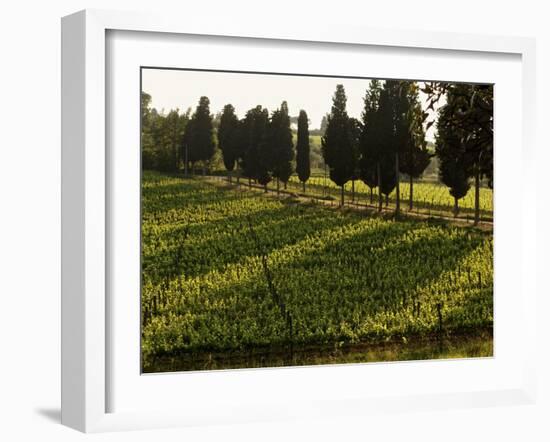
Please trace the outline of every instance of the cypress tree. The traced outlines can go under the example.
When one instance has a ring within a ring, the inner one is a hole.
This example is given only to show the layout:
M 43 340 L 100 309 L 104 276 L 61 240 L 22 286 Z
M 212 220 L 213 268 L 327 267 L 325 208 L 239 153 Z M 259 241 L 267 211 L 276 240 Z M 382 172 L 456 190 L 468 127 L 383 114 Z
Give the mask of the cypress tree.
M 379 107 L 381 87 L 379 81 L 374 78 L 370 83 L 364 99 L 364 108 L 362 114 L 362 128 L 359 140 L 359 150 L 360 154 L 359 163 L 359 178 L 370 188 L 370 203 L 373 204 L 373 189 L 378 186 L 378 181 L 377 166 L 379 162 L 380 145 L 378 135 L 377 112 Z
M 237 183 L 239 186 L 240 182 L 241 171 L 243 170 L 245 155 L 248 148 L 249 143 L 248 124 L 246 117 L 240 120 L 239 120 L 236 128 L 235 145 L 235 149 L 236 167 L 239 169 L 237 173 Z
M 323 135 L 325 134 L 328 123 L 328 118 L 329 114 L 324 114 L 326 115 L 323 115 L 320 126 L 320 131 L 321 135 Z
M 163 168 L 172 172 L 177 172 L 179 169 L 179 160 L 180 144 L 183 137 L 185 122 L 179 114 L 179 110 L 171 110 L 165 118 L 165 126 L 167 151 L 166 166 Z
M 410 140 L 411 135 L 410 112 L 410 106 L 408 93 L 411 83 L 404 81 L 387 80 L 385 86 L 388 90 L 392 115 L 392 140 L 389 146 L 388 154 L 393 156 L 395 186 L 396 214 L 398 215 L 400 211 L 400 202 L 401 198 L 400 191 L 400 183 L 401 161 L 400 155 L 406 148 Z
M 380 146 L 379 145 L 377 169 L 379 190 L 379 210 L 381 210 L 382 202 L 382 194 L 385 198 L 386 206 L 388 205 L 389 195 L 396 187 L 397 181 L 395 162 L 395 158 L 396 150 L 395 141 L 394 110 L 391 96 L 393 85 L 387 82 L 380 94 L 380 101 L 376 121 L 378 125 L 378 134 Z
M 354 147 L 353 136 L 349 119 L 346 109 L 346 103 L 347 99 L 343 85 L 337 85 L 333 100 L 332 108 L 327 120 L 327 127 L 324 135 L 322 138 L 322 151 L 325 163 L 329 168 L 329 175 L 331 180 L 337 185 L 341 187 L 341 205 L 344 206 L 344 185 L 354 176 Z
M 427 149 L 427 144 L 423 124 L 424 114 L 418 96 L 418 85 L 414 82 L 407 83 L 402 83 L 405 93 L 404 98 L 406 101 L 403 118 L 400 128 L 399 141 L 399 171 L 409 176 L 409 210 L 413 210 L 413 179 L 419 178 L 423 173 L 429 164 L 433 155 Z
M 235 113 L 235 109 L 230 103 L 224 106 L 218 130 L 218 145 L 222 153 L 224 165 L 229 174 L 229 180 L 232 181 L 232 172 L 234 169 L 238 158 L 239 132 L 239 121 Z
M 209 107 L 209 99 L 203 95 L 200 99 L 195 112 L 186 128 L 184 136 L 184 145 L 187 149 L 187 161 L 194 165 L 198 161 L 205 163 L 213 157 L 215 150 L 215 146 L 213 134 L 213 122 Z M 205 169 L 203 168 L 203 174 Z
M 189 170 L 190 159 L 189 154 L 190 149 L 191 135 L 193 131 L 193 127 L 194 121 L 192 117 L 187 123 L 182 140 L 181 146 L 181 150 L 180 155 L 184 162 L 184 172 L 186 177 L 188 176 Z
M 305 194 L 305 185 L 311 174 L 310 165 L 310 156 L 309 133 L 307 113 L 302 109 L 299 114 L 298 121 L 297 141 L 296 152 L 297 150 L 296 159 L 296 170 L 299 178 L 303 185 L 303 191 Z
M 430 163 L 431 159 L 433 155 L 427 150 L 426 135 L 423 125 L 424 117 L 424 113 L 420 104 L 418 96 L 418 85 L 413 82 L 409 84 L 407 97 L 408 103 L 408 112 L 406 119 L 408 128 L 400 145 L 401 149 L 399 153 L 399 171 L 409 176 L 409 210 L 413 210 L 414 179 L 420 178 Z
M 362 129 L 362 125 L 360 121 L 354 118 L 349 118 L 348 122 L 349 128 L 352 144 L 352 168 L 353 172 L 351 177 L 352 185 L 352 202 L 356 201 L 355 200 L 355 181 L 360 178 L 360 174 L 359 163 L 360 153 L 359 148 Z
M 244 175 L 248 177 L 250 186 L 251 180 L 255 180 L 262 184 L 267 192 L 266 186 L 271 180 L 271 176 L 269 164 L 270 156 L 267 146 L 266 139 L 266 134 L 269 117 L 267 109 L 263 108 L 259 105 L 247 112 L 242 127 L 242 138 L 245 143 L 245 148 L 242 157 L 242 167 Z
M 400 213 L 400 174 L 406 171 L 412 176 L 421 173 L 428 166 L 430 156 L 426 150 L 418 149 L 416 145 L 417 139 L 423 141 L 423 133 L 422 122 L 423 114 L 419 104 L 416 100 L 417 94 L 414 83 L 404 81 L 386 80 L 384 87 L 380 94 L 380 102 L 377 112 L 376 122 L 378 126 L 378 137 L 380 141 L 379 154 L 379 182 L 380 192 L 385 195 L 387 206 L 390 193 L 395 189 L 396 215 Z M 409 203 L 412 208 L 412 186 Z
M 293 172 L 292 167 L 292 162 L 294 158 L 293 142 L 287 103 L 284 101 L 279 109 L 273 112 L 269 124 L 266 143 L 267 157 L 268 162 L 265 167 L 272 171 L 273 177 L 277 179 L 277 190 L 279 193 L 279 181 L 283 182 L 285 186 Z
M 451 108 L 444 107 L 439 110 L 439 117 L 437 123 L 437 131 L 435 147 L 437 156 L 439 161 L 439 180 L 449 188 L 449 192 L 454 199 L 454 216 L 457 217 L 459 210 L 459 200 L 465 196 L 470 188 L 468 168 L 466 157 L 465 147 L 461 140 L 461 135 L 453 125 L 452 122 Z

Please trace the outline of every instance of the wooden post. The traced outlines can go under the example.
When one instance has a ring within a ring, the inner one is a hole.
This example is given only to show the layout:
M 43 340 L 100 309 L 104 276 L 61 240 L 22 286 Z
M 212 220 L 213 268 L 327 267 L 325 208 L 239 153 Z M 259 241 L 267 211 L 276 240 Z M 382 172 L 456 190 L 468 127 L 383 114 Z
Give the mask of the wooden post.
M 326 186 L 326 170 L 327 166 L 325 162 L 324 167 L 324 172 L 323 189 L 323 196 L 326 196 L 327 191 Z
M 396 216 L 398 216 L 400 211 L 400 184 L 399 163 L 399 156 L 398 152 L 396 152 L 395 157 L 395 163 L 396 185 L 396 207 L 395 212 Z
M 412 211 L 413 209 L 413 178 L 411 174 L 409 177 L 410 190 L 409 188 L 409 210 Z
M 287 310 L 287 323 L 289 328 L 289 332 L 290 352 L 290 358 L 292 362 L 293 356 L 293 323 L 291 314 Z
M 188 147 L 186 144 L 185 149 L 185 177 L 188 177 Z
M 378 187 L 378 193 L 379 199 L 378 197 L 379 202 L 378 207 L 378 211 L 381 212 L 382 210 L 382 201 L 381 182 L 381 173 L 380 164 L 378 161 L 377 165 L 377 169 Z
M 475 212 L 474 225 L 478 225 L 480 218 L 480 200 L 479 202 L 480 194 L 480 178 L 479 167 L 476 168 L 475 177 Z
M 455 219 L 458 216 L 459 210 L 458 198 L 454 197 L 454 208 L 453 212 Z

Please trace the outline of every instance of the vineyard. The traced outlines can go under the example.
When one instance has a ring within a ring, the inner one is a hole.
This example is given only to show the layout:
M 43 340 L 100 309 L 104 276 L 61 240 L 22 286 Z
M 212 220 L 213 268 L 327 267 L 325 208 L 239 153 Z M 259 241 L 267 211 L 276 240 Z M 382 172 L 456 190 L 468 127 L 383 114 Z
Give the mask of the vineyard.
M 269 356 L 279 355 L 280 365 L 315 362 L 320 349 L 338 349 L 347 356 L 334 361 L 366 361 L 373 357 L 349 356 L 354 348 L 418 341 L 438 344 L 455 336 L 480 336 L 493 328 L 493 233 L 433 220 L 395 220 L 382 216 L 368 216 L 358 211 L 331 208 L 321 204 L 308 203 L 289 196 L 274 198 L 224 182 L 214 183 L 204 179 L 174 177 L 154 172 L 144 172 L 142 186 L 142 349 L 144 372 L 165 371 L 164 361 L 169 360 L 171 369 L 181 370 L 234 367 L 231 357 L 246 357 L 250 361 L 247 366 L 273 365 Z M 488 356 L 492 354 L 492 341 L 489 335 L 486 343 L 466 356 Z M 492 196 L 482 190 L 482 210 L 492 213 Z M 369 188 L 356 184 L 357 196 L 365 200 Z M 421 199 L 427 188 L 416 184 L 415 193 Z M 314 176 L 307 187 L 325 186 Z M 441 196 L 441 205 L 450 203 Z
M 465 196 L 459 200 L 459 212 L 456 216 L 453 211 L 454 207 L 454 199 L 450 194 L 447 187 L 438 182 L 420 181 L 415 180 L 413 184 L 413 204 L 412 213 L 430 216 L 453 217 L 460 220 L 473 221 L 475 208 L 474 188 L 470 189 Z M 333 200 L 336 204 L 340 198 L 341 188 L 321 173 L 317 173 L 308 179 L 305 188 L 296 175 L 291 176 L 284 189 L 283 183 L 279 185 L 280 190 L 286 190 L 307 197 Z M 377 207 L 379 195 L 377 188 L 370 189 L 362 180 L 345 183 L 345 204 L 349 206 L 364 206 Z M 493 190 L 487 187 L 480 187 L 480 220 L 486 222 L 493 222 Z M 400 184 L 401 205 L 405 210 L 409 211 L 410 182 L 403 180 Z M 389 194 L 387 207 L 383 194 L 383 207 L 389 210 L 395 210 L 395 202 L 396 190 Z M 275 193 L 277 189 L 276 181 L 272 181 L 266 185 L 267 190 Z M 223 170 L 216 170 L 213 175 L 219 177 L 227 177 L 227 172 Z M 248 181 L 242 177 L 240 183 L 247 185 Z
M 454 201 L 447 187 L 439 183 L 427 182 L 414 182 L 413 187 L 413 212 L 429 215 L 453 216 Z M 354 203 L 361 204 L 376 205 L 379 197 L 378 190 L 374 188 L 371 195 L 370 188 L 360 180 L 356 180 L 352 187 L 352 181 L 348 182 L 344 187 L 348 204 Z M 328 177 L 318 176 L 312 176 L 307 181 L 305 193 L 312 196 L 329 196 L 335 199 L 340 198 L 340 188 L 333 183 Z M 487 221 L 493 221 L 493 190 L 482 186 L 480 190 L 480 207 L 481 219 Z M 466 196 L 459 201 L 460 206 L 459 219 L 473 219 L 474 211 L 474 189 L 470 189 Z M 410 186 L 409 182 L 401 182 L 400 186 L 401 204 L 408 209 Z M 289 181 L 290 188 L 297 191 L 302 192 L 303 187 L 296 176 L 292 176 Z M 395 189 L 389 196 L 389 206 L 395 208 Z

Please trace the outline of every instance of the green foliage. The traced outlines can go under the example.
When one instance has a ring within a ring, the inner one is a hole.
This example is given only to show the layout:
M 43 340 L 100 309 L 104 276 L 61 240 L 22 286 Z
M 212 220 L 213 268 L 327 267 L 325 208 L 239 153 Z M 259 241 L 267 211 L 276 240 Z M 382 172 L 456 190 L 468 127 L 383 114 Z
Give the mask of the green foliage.
M 488 180 L 490 186 L 492 186 L 493 168 L 493 87 L 489 85 L 479 85 L 457 84 L 449 88 L 447 92 L 447 103 L 445 107 L 450 110 L 451 118 L 447 123 L 452 130 L 460 134 L 462 143 L 465 147 L 465 158 L 472 177 L 479 173 L 481 177 L 485 176 Z
M 436 150 L 440 166 L 439 173 L 441 181 L 445 183 L 456 200 L 455 214 L 458 210 L 458 200 L 464 196 L 470 187 L 469 179 L 474 178 L 477 195 L 479 191 L 480 180 L 485 177 L 492 188 L 493 169 L 493 86 L 460 84 L 438 86 L 444 90 L 446 103 L 439 111 L 439 118 L 437 124 L 438 133 L 437 137 Z M 479 218 L 479 210 L 477 207 L 475 216 L 476 222 Z
M 201 97 L 194 113 L 186 127 L 184 137 L 182 157 L 185 157 L 185 149 L 187 152 L 187 160 L 193 164 L 200 161 L 206 162 L 212 159 L 215 149 L 213 121 L 209 106 L 210 103 L 208 97 Z
M 430 163 L 431 156 L 427 149 L 423 124 L 424 115 L 418 99 L 418 88 L 415 82 L 386 80 L 382 89 L 378 80 L 372 80 L 366 93 L 362 115 L 363 129 L 359 141 L 361 157 L 359 161 L 359 177 L 372 189 L 379 185 L 381 193 L 387 196 L 395 189 L 399 178 L 398 173 L 407 173 L 411 179 L 411 209 L 412 207 L 412 178 L 418 178 Z
M 309 178 L 311 173 L 310 166 L 310 140 L 308 126 L 308 118 L 307 113 L 303 110 L 301 110 L 298 119 L 298 127 L 296 151 L 297 151 L 296 162 L 296 171 L 301 182 L 305 183 Z
M 493 173 L 493 87 L 489 85 L 451 84 L 438 82 L 424 83 L 423 91 L 428 97 L 428 108 L 432 109 L 445 96 L 445 104 L 439 112 L 437 146 L 429 148 L 424 132 L 436 121 L 431 121 L 424 127 L 428 114 L 420 104 L 418 83 L 413 81 L 386 80 L 383 85 L 377 80 L 372 80 L 366 93 L 361 121 L 349 117 L 346 110 L 346 95 L 342 85 L 337 85 L 330 112 L 323 119 L 320 130 L 303 137 L 299 134 L 309 130 L 307 122 L 289 115 L 286 101 L 269 116 L 268 110 L 259 106 L 251 110 L 239 121 L 230 103 L 214 118 L 210 113 L 208 97 L 201 97 L 192 118 L 175 110 L 165 115 L 151 108 L 151 97 L 143 91 L 141 96 L 142 124 L 141 142 L 143 169 L 177 172 L 186 158 L 192 164 L 199 162 L 210 169 L 223 162 L 226 170 L 232 172 L 238 164 L 244 176 L 266 186 L 273 178 L 286 184 L 292 176 L 295 158 L 291 122 L 298 123 L 296 168 L 299 176 L 305 182 L 311 174 L 311 169 L 328 168 L 330 179 L 341 188 L 341 204 L 343 204 L 346 183 L 360 179 L 370 188 L 372 197 L 375 189 L 388 200 L 390 194 L 402 188 L 397 186 L 403 173 L 409 176 L 409 209 L 413 208 L 413 184 L 427 171 L 447 185 L 452 196 L 460 200 L 466 195 L 473 179 L 476 197 L 475 220 L 479 221 L 481 181 L 492 187 Z M 220 148 L 219 152 L 215 150 L 216 142 Z M 379 210 L 383 204 L 379 197 Z M 437 156 L 433 161 L 434 150 Z
M 268 169 L 274 178 L 278 178 L 285 184 L 293 173 L 292 162 L 294 158 L 293 142 L 287 103 L 283 102 L 280 108 L 273 112 L 267 128 L 266 138 L 265 143 L 269 158 L 269 162 Z
M 446 103 L 439 111 L 438 129 L 441 133 L 439 137 L 439 145 L 440 175 L 454 184 L 450 191 L 456 194 L 462 194 L 466 186 L 465 179 L 474 178 L 476 196 L 480 194 L 480 181 L 485 178 L 492 189 L 493 182 L 493 85 L 453 84 L 438 82 L 427 82 L 422 91 L 428 95 L 429 108 L 433 109 L 435 104 L 439 102 L 442 96 L 446 98 Z M 476 203 L 475 220 L 477 224 L 480 215 L 479 204 Z M 452 170 L 455 164 L 458 170 Z
M 362 130 L 359 143 L 360 158 L 359 163 L 359 171 L 360 179 L 372 189 L 378 186 L 377 166 L 381 148 L 378 133 L 377 114 L 380 100 L 381 86 L 379 80 L 371 80 L 364 99 L 364 108 L 362 114 Z
M 437 134 L 435 147 L 437 156 L 439 160 L 439 180 L 449 188 L 449 193 L 457 200 L 463 198 L 467 193 L 470 187 L 468 165 L 465 156 L 465 146 L 461 141 L 461 135 L 451 125 L 452 108 L 444 106 L 439 110 L 439 119 L 437 125 Z
M 346 109 L 346 103 L 347 99 L 343 85 L 339 84 L 336 88 L 330 115 L 329 114 L 325 134 L 322 138 L 322 149 L 325 162 L 329 168 L 331 180 L 335 182 L 337 185 L 342 186 L 354 176 L 355 168 L 355 151 L 354 132 L 350 122 Z
M 248 111 L 241 126 L 242 133 L 241 134 L 245 147 L 241 161 L 241 167 L 245 176 L 251 179 L 255 179 L 262 184 L 266 184 L 270 182 L 272 178 L 271 173 L 271 157 L 266 142 L 266 133 L 269 121 L 269 117 L 268 110 L 259 105 Z
M 167 115 L 159 114 L 156 110 L 150 108 L 151 96 L 143 91 L 141 97 L 141 143 L 142 165 L 144 169 L 170 172 L 174 172 L 179 170 L 181 159 L 179 153 L 180 146 L 182 142 L 184 131 L 189 120 L 189 112 L 180 115 L 179 110 L 172 110 Z
M 386 81 L 385 85 L 380 94 L 380 101 L 377 113 L 376 123 L 379 147 L 377 151 L 377 155 L 379 168 L 379 189 L 382 194 L 387 196 L 395 189 L 397 181 L 395 166 L 395 155 L 397 147 L 396 142 L 394 103 L 395 95 L 394 97 L 396 87 L 395 82 Z
M 399 142 L 399 168 L 400 172 L 406 174 L 412 178 L 420 178 L 430 163 L 432 156 L 428 150 L 423 125 L 424 118 L 421 104 L 419 100 L 418 87 L 416 82 L 401 82 L 405 101 L 404 106 L 401 110 L 402 113 L 399 128 L 401 132 Z
M 217 351 L 232 352 L 288 345 L 287 324 L 270 295 L 262 260 L 265 255 L 274 286 L 294 319 L 293 343 L 296 349 L 310 345 L 385 341 L 392 338 L 429 336 L 439 330 L 438 304 L 441 308 L 446 334 L 491 327 L 493 322 L 493 261 L 492 238 L 478 231 L 422 222 L 395 222 L 301 204 L 291 204 L 265 197 L 258 193 L 222 189 L 197 179 L 170 178 L 159 174 L 145 173 L 142 185 L 142 349 L 145 366 L 164 354 L 185 357 Z M 248 220 L 252 223 L 260 248 L 247 227 Z
M 218 136 L 218 146 L 222 152 L 223 160 L 225 168 L 229 171 L 233 171 L 239 155 L 239 121 L 235 113 L 235 109 L 231 104 L 227 104 L 224 108 L 221 116 L 217 134 Z
M 328 120 L 329 114 L 327 114 L 323 116 L 322 119 L 320 126 L 320 134 L 322 137 L 325 133 L 328 126 Z

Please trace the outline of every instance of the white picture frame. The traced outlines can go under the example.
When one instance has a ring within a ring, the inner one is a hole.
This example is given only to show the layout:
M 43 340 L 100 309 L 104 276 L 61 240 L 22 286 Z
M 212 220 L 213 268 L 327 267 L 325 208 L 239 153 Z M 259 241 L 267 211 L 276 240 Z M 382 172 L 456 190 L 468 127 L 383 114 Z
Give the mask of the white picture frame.
M 231 413 L 210 413 L 199 407 L 194 414 L 185 409 L 109 412 L 108 397 L 111 388 L 109 370 L 111 359 L 108 330 L 112 319 L 106 289 L 108 285 L 107 246 L 112 239 L 107 224 L 112 201 L 109 195 L 106 121 L 108 117 L 106 68 L 107 56 L 106 34 L 110 31 L 138 31 L 170 34 L 267 39 L 276 41 L 333 43 L 410 49 L 417 48 L 446 51 L 466 51 L 478 53 L 512 54 L 521 57 L 522 94 L 521 155 L 524 177 L 534 168 L 535 42 L 531 39 L 398 30 L 394 31 L 338 26 L 325 27 L 309 26 L 298 29 L 277 25 L 259 28 L 252 23 L 245 27 L 233 28 L 232 24 L 198 19 L 182 24 L 178 18 L 108 11 L 86 10 L 63 18 L 62 25 L 62 423 L 84 432 L 194 425 L 224 422 L 244 422 L 302 417 L 367 414 L 373 410 L 390 412 L 410 410 L 533 403 L 536 394 L 535 322 L 527 318 L 536 318 L 535 266 L 527 264 L 527 256 L 535 256 L 534 218 L 535 194 L 522 189 L 521 233 L 521 294 L 518 304 L 523 313 L 521 318 L 525 341 L 521 384 L 510 387 L 486 390 L 479 388 L 459 393 L 435 393 L 370 397 L 333 397 L 309 403 L 300 402 L 269 407 L 254 407 L 253 403 L 236 403 Z M 260 375 L 256 381 L 259 387 L 264 381 Z M 216 373 L 218 379 L 229 374 Z

